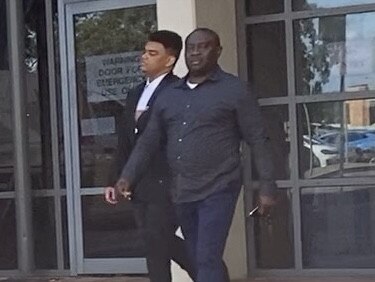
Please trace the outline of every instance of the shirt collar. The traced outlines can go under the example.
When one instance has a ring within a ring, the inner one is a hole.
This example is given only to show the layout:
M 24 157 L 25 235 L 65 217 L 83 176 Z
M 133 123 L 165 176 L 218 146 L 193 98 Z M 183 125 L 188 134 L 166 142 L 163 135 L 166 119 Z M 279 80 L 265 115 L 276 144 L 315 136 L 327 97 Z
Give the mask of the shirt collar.
M 164 78 L 168 73 L 167 73 L 160 75 L 152 81 L 150 83 L 150 79 L 148 77 L 146 81 L 145 88 L 146 88 L 151 85 L 157 87 Z
M 207 79 L 203 82 L 200 84 L 207 82 L 205 81 L 210 81 L 215 82 L 221 79 L 221 76 L 223 72 L 219 65 L 216 65 L 215 67 L 210 74 Z M 182 78 L 176 85 L 175 88 L 184 88 L 188 87 L 186 83 L 187 77 L 188 79 L 188 74 Z

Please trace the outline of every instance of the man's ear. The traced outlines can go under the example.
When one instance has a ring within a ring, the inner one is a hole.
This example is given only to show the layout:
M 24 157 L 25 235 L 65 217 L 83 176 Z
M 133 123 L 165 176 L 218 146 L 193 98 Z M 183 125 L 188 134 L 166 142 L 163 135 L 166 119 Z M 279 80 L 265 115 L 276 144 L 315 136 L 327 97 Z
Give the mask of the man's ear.
M 168 59 L 166 66 L 169 67 L 173 67 L 173 65 L 174 65 L 176 61 L 176 57 L 172 56 L 169 56 Z
M 217 57 L 219 58 L 221 54 L 223 48 L 221 47 L 223 46 L 219 46 L 218 48 L 217 46 Z

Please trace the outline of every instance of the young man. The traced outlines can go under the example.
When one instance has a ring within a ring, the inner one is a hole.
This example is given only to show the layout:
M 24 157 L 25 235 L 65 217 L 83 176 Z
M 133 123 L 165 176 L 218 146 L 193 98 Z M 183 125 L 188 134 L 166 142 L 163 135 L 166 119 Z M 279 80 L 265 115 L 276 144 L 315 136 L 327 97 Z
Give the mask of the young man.
M 175 235 L 177 227 L 169 193 L 169 170 L 163 148 L 155 155 L 147 173 L 138 179 L 134 190 L 132 203 L 139 225 L 144 232 L 146 247 L 146 258 L 151 282 L 171 282 L 170 259 L 173 259 L 193 277 L 192 265 L 188 261 L 188 257 L 183 240 Z M 171 73 L 179 57 L 182 47 L 181 37 L 172 31 L 158 31 L 151 34 L 145 46 L 141 61 L 141 68 L 147 78 L 146 83 L 141 84 L 129 93 L 124 111 L 123 126 L 119 133 L 120 142 L 125 144 L 119 152 L 120 161 L 118 166 L 122 168 L 137 140 L 144 130 L 147 124 L 155 101 L 162 90 L 179 78 Z M 105 192 L 105 200 L 112 204 L 116 204 L 118 200 L 117 194 L 113 187 L 106 187 Z
M 259 107 L 254 96 L 248 93 L 246 85 L 236 77 L 223 71 L 217 63 L 222 50 L 219 37 L 213 30 L 200 28 L 193 31 L 187 38 L 185 44 L 185 58 L 189 72 L 186 77 L 167 88 L 155 105 L 147 129 L 139 140 L 116 185 L 117 191 L 127 198 L 132 194 L 131 188 L 136 178 L 144 172 L 147 166 L 146 160 L 151 160 L 160 147 L 162 138 L 167 137 L 166 147 L 168 160 L 172 173 L 172 196 L 178 211 L 180 224 L 197 271 L 196 282 L 229 282 L 227 270 L 222 258 L 228 233 L 230 227 L 241 185 L 240 156 L 240 143 L 242 139 L 251 146 L 256 166 L 261 179 L 263 180 L 259 198 L 259 212 L 266 215 L 273 204 L 276 188 L 273 178 L 272 156 L 264 130 Z

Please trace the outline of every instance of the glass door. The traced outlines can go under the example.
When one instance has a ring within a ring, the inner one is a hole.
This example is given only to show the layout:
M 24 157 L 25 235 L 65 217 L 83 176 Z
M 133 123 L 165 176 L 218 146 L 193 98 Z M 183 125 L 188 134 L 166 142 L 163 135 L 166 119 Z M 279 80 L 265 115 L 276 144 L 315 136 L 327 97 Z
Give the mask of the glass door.
M 143 80 L 139 66 L 139 62 L 143 47 L 149 33 L 156 29 L 156 9 L 155 0 L 136 0 L 106 1 L 66 1 L 60 5 L 60 12 L 64 14 L 65 24 L 59 29 L 63 40 L 62 53 L 62 79 L 66 154 L 69 222 L 70 238 L 70 258 L 72 271 L 78 273 L 145 273 L 144 247 L 130 204 L 124 201 L 114 206 L 105 203 L 103 196 L 103 187 L 112 184 L 116 180 L 118 167 L 117 154 L 121 148 L 118 134 L 124 122 L 122 117 L 128 91 Z

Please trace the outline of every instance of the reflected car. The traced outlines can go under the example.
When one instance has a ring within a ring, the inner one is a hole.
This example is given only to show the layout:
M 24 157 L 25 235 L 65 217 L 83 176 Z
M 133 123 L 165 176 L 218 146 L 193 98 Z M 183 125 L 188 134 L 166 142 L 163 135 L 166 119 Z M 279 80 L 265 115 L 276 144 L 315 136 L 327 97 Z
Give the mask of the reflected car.
M 349 131 L 346 133 L 346 137 L 347 143 L 349 148 L 358 148 L 362 150 L 362 151 L 367 150 L 375 150 L 375 135 L 373 132 L 359 131 Z M 341 133 L 337 131 L 335 132 L 327 133 L 315 138 L 323 142 L 323 143 L 337 146 L 340 142 L 340 139 Z
M 329 160 L 335 159 L 339 156 L 339 152 L 336 147 L 336 146 L 328 144 L 326 144 L 322 141 L 313 137 L 310 140 L 309 136 L 305 135 L 303 137 L 303 146 L 308 149 L 312 149 L 313 156 L 314 160 L 314 167 L 324 167 L 328 165 L 329 164 Z
M 341 169 L 340 164 L 333 164 L 326 167 L 317 167 L 305 172 L 304 177 L 308 179 L 317 178 L 329 178 L 352 177 L 375 177 L 375 163 L 345 163 Z

